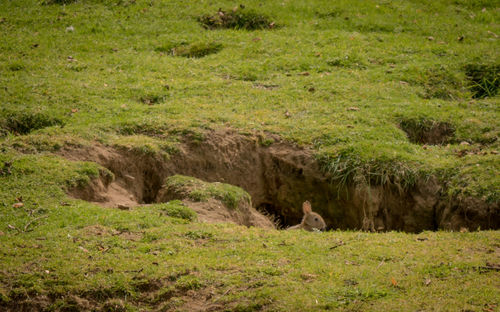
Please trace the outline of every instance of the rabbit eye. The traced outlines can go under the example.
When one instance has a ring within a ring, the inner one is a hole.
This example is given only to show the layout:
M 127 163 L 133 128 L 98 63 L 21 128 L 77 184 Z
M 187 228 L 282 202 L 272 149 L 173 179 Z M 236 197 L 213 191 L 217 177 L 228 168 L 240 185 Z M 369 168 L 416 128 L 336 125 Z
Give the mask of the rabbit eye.
M 314 220 L 317 221 L 318 221 L 318 218 L 316 216 Z

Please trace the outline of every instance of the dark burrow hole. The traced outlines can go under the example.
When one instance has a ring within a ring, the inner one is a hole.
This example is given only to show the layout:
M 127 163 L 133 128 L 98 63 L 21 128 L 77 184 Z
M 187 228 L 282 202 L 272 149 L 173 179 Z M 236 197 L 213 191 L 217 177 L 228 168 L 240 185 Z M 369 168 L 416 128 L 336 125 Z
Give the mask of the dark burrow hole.
M 317 212 L 325 219 L 328 229 L 383 231 L 396 230 L 411 232 L 441 229 L 458 230 L 463 227 L 470 229 L 496 229 L 500 227 L 500 210 L 495 202 L 490 204 L 476 200 L 452 202 L 444 196 L 445 189 L 435 180 L 417 181 L 414 187 L 405 191 L 389 187 L 344 185 L 340 188 L 321 171 L 318 163 L 312 152 L 283 141 L 276 137 L 271 145 L 261 145 L 258 138 L 230 133 L 215 133 L 206 136 L 203 142 L 188 140 L 182 143 L 178 152 L 171 155 L 169 159 L 124 148 L 94 147 L 90 150 L 72 152 L 73 159 L 95 161 L 114 173 L 114 182 L 106 186 L 101 182 L 99 187 L 89 188 L 71 192 L 75 197 L 116 207 L 119 202 L 112 196 L 117 194 L 132 206 L 157 202 L 158 195 L 167 177 L 178 175 L 193 177 L 209 183 L 219 182 L 238 186 L 250 194 L 253 207 L 265 215 L 270 216 L 283 228 L 300 223 L 303 216 L 302 203 L 307 200 L 311 202 L 313 211 Z
M 453 139 L 455 132 L 455 128 L 449 123 L 423 118 L 405 118 L 400 121 L 400 128 L 407 133 L 408 138 L 412 143 L 432 145 L 440 145 L 449 143 Z
M 295 216 L 289 215 L 283 213 L 283 208 L 275 205 L 274 203 L 268 202 L 262 202 L 254 207 L 260 212 L 267 216 L 272 222 L 276 224 L 277 228 L 286 228 L 300 223 L 302 219 Z

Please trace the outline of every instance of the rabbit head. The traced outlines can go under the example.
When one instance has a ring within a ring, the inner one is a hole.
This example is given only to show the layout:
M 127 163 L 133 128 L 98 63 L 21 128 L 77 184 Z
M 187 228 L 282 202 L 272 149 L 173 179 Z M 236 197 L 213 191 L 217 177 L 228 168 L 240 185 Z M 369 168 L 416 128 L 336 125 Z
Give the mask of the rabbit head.
M 302 228 L 308 231 L 312 231 L 315 229 L 319 230 L 323 230 L 326 228 L 326 224 L 322 217 L 319 214 L 312 211 L 311 205 L 309 201 L 305 201 L 303 204 L 303 208 L 304 216 L 301 223 Z

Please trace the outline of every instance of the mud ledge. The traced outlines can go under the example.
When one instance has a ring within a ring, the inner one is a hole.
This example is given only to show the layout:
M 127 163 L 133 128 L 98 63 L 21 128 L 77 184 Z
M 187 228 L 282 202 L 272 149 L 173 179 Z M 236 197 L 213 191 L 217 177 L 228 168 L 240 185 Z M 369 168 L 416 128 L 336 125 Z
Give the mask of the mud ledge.
M 339 190 L 337 185 L 331 183 L 328 175 L 322 172 L 312 150 L 284 141 L 277 136 L 267 135 L 274 142 L 267 146 L 258 135 L 241 135 L 232 130 L 207 131 L 203 142 L 186 138 L 178 145 L 179 151 L 167 159 L 158 155 L 143 154 L 134 150 L 97 144 L 77 149 L 62 149 L 59 154 L 69 159 L 95 162 L 110 170 L 115 176 L 113 182 L 103 177 L 94 181 L 87 188 L 71 190 L 70 194 L 75 197 L 109 206 L 125 205 L 130 206 L 155 202 L 166 177 L 176 174 L 191 176 L 209 182 L 221 182 L 239 186 L 251 195 L 253 207 L 276 217 L 283 227 L 298 223 L 302 217 L 301 206 L 303 201 L 310 200 L 314 210 L 322 215 L 330 229 L 358 229 L 376 231 L 397 230 L 411 232 L 418 232 L 423 230 L 496 229 L 500 228 L 500 210 L 497 203 L 489 204 L 474 198 L 462 201 L 454 201 L 444 198 L 444 187 L 435 179 L 417 182 L 413 188 L 405 192 L 379 186 L 360 186 L 350 185 Z

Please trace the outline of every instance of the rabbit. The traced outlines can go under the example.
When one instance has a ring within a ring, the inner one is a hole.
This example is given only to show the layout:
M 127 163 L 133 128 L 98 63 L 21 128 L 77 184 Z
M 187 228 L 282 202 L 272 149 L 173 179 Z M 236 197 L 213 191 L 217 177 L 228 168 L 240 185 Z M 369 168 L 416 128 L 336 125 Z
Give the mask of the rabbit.
M 295 225 L 288 228 L 287 230 L 302 229 L 309 231 L 314 231 L 315 229 L 320 230 L 324 230 L 326 227 L 325 221 L 323 219 L 320 215 L 312 211 L 311 205 L 309 201 L 305 201 L 302 206 L 304 214 L 304 216 L 300 224 Z

